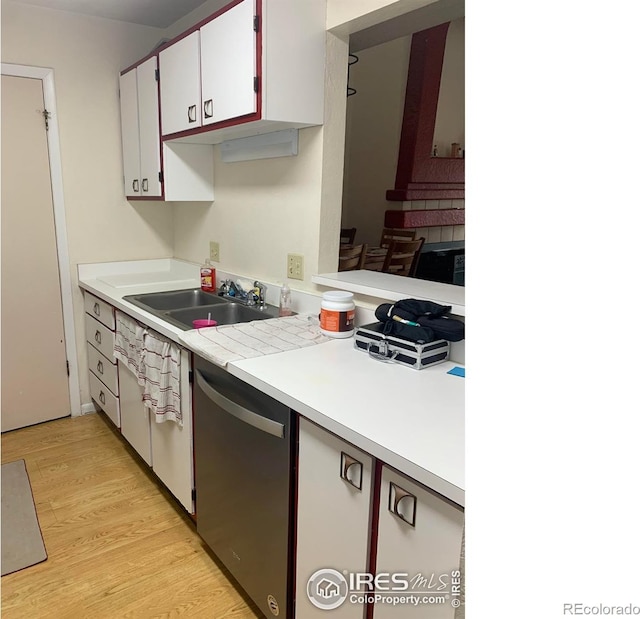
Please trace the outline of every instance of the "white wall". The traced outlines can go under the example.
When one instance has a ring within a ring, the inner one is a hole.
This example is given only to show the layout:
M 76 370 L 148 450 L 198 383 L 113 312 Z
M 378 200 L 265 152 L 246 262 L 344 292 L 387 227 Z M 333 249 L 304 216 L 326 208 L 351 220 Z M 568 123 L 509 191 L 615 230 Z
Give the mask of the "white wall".
M 465 19 L 459 19 L 451 22 L 447 32 L 447 36 L 444 54 L 436 120 L 434 131 L 434 143 L 437 144 L 440 156 L 450 156 L 450 144 L 457 141 L 464 149 L 465 141 Z
M 378 245 L 386 210 L 437 209 L 464 208 L 464 200 L 423 200 L 411 202 L 390 202 L 386 200 L 386 190 L 394 188 L 403 117 L 407 75 L 412 34 L 356 52 L 359 61 L 351 66 L 350 85 L 358 92 L 347 99 L 347 127 L 342 219 L 343 227 L 357 227 L 356 241 Z M 464 145 L 464 18 L 452 21 L 447 35 L 434 137 L 441 156 L 448 156 L 451 142 L 456 141 Z M 438 243 L 464 240 L 464 225 L 420 228 L 416 234 L 424 237 L 427 243 Z
M 406 36 L 356 53 L 359 61 L 351 66 L 349 85 L 358 91 L 347 99 L 347 129 L 342 220 L 345 227 L 357 227 L 357 243 L 378 244 L 386 210 L 393 208 L 386 199 L 386 191 L 394 187 L 398 157 L 399 144 L 403 118 L 405 93 L 411 41 L 411 36 Z
M 73 301 L 81 387 L 81 402 L 89 402 L 82 296 L 77 284 L 76 263 L 172 256 L 173 251 L 173 219 L 171 206 L 151 203 L 132 205 L 124 199 L 118 93 L 118 73 L 150 51 L 162 36 L 162 30 L 100 18 L 96 18 L 14 3 L 9 0 L 2 0 L 2 62 L 54 68 L 69 254 L 74 295 Z

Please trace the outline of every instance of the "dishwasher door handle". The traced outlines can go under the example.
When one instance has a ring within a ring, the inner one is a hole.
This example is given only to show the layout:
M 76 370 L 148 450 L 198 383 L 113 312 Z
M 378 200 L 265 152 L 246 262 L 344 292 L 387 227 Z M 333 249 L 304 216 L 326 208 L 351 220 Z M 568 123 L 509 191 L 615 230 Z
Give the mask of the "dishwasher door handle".
M 279 438 L 284 438 L 284 425 L 253 412 L 236 403 L 224 396 L 213 388 L 199 370 L 195 370 L 196 382 L 205 395 L 223 410 L 237 419 L 254 427 L 259 430 L 267 433 Z

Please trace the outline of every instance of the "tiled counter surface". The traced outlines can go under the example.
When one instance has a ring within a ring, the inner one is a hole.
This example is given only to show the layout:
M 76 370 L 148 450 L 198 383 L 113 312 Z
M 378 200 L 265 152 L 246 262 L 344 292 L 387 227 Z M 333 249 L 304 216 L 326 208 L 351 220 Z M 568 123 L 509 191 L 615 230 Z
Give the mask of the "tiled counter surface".
M 396 364 L 379 362 L 354 349 L 352 337 L 303 349 L 234 362 L 227 366 L 228 371 L 279 400 L 304 416 L 459 504 L 464 505 L 464 379 L 446 373 L 457 364 L 448 362 L 418 371 Z M 154 270 L 153 282 L 144 283 L 144 274 L 116 277 L 96 275 L 95 270 L 80 270 L 80 286 L 182 345 L 181 330 L 123 300 L 124 295 L 199 286 L 198 271 L 168 271 L 164 279 L 158 273 L 165 267 Z M 165 261 L 148 261 L 161 264 Z

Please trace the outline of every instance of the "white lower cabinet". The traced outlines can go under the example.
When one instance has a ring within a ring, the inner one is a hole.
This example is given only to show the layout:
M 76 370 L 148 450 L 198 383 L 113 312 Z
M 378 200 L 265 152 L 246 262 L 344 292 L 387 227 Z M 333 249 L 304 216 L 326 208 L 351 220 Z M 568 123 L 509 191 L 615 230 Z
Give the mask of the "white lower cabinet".
M 369 523 L 372 482 L 373 458 L 305 419 L 300 418 L 299 433 L 298 499 L 297 506 L 296 615 L 298 619 L 326 618 L 327 611 L 314 605 L 307 595 L 309 579 L 319 570 L 327 568 L 341 572 L 366 572 L 369 538 Z M 364 605 L 347 602 L 329 613 L 331 617 L 337 619 L 363 619 Z M 313 596 L 317 586 L 322 586 L 320 581 L 313 580 L 309 588 Z M 321 605 L 323 600 L 316 598 Z
M 348 443 L 301 417 L 299 423 L 296 570 L 296 619 L 310 619 L 331 616 L 337 619 L 364 619 L 372 609 L 374 619 L 453 619 L 461 591 L 459 571 L 464 517 L 463 509 L 382 463 Z M 408 596 L 422 599 L 427 603 L 411 604 Z M 367 584 L 375 579 L 375 591 Z M 384 597 L 372 603 L 376 595 Z
M 189 513 L 194 513 L 194 503 L 192 491 L 194 487 L 192 410 L 191 385 L 189 381 L 190 359 L 190 353 L 181 348 L 181 391 L 182 427 L 172 421 L 157 423 L 152 419 L 150 423 L 153 460 L 152 467 L 155 473 Z
M 378 528 L 376 573 L 407 574 L 409 588 L 405 591 L 376 591 L 383 595 L 412 595 L 428 601 L 416 605 L 408 604 L 395 605 L 378 603 L 374 607 L 373 619 L 453 619 L 460 597 L 460 560 L 464 519 L 464 512 L 461 508 L 393 470 L 383 465 L 381 479 L 380 501 L 378 511 Z
M 120 401 L 121 433 L 147 464 L 152 467 L 151 436 L 149 417 L 149 410 L 144 404 L 142 398 L 142 388 L 138 383 L 137 378 L 131 370 L 120 363 L 119 367 Z
M 181 348 L 181 402 L 183 418 L 183 426 L 171 421 L 157 423 L 153 415 L 143 402 L 143 391 L 132 371 L 119 362 L 118 366 L 120 389 L 120 407 L 121 433 L 129 443 L 151 468 L 157 476 L 189 513 L 194 513 L 193 496 L 192 492 L 194 484 L 191 408 L 191 392 L 189 380 L 190 357 L 187 351 Z

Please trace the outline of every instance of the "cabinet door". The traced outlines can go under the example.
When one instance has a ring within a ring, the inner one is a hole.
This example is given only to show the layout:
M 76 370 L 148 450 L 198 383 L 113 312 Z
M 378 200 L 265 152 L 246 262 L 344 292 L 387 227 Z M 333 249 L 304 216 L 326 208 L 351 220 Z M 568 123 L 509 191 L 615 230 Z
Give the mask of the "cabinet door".
M 166 135 L 199 127 L 201 123 L 200 70 L 199 47 L 199 31 L 196 31 L 173 44 L 159 53 L 160 88 L 162 129 L 162 134 Z
M 155 473 L 189 513 L 194 513 L 192 490 L 194 486 L 191 399 L 191 389 L 189 381 L 190 360 L 189 354 L 185 349 L 181 349 L 181 405 L 183 421 L 182 427 L 172 421 L 157 423 L 152 414 L 150 419 L 153 460 L 152 467 Z
M 256 33 L 254 29 L 254 0 L 244 0 L 205 25 L 200 29 L 200 44 L 202 91 L 202 124 L 206 125 L 256 112 L 256 93 L 254 89 L 254 79 L 257 75 L 256 68 Z
M 138 100 L 136 68 L 120 76 L 120 92 L 121 126 L 125 191 L 125 196 L 140 196 L 140 145 L 138 115 Z
M 427 604 L 409 605 L 376 604 L 374 608 L 374 619 L 453 619 L 460 592 L 457 572 L 459 571 L 464 515 L 462 509 L 387 467 L 382 467 L 376 573 L 407 573 L 410 582 L 408 591 L 391 592 L 391 595 L 412 595 L 444 598 L 440 601 Z M 378 591 L 386 596 L 390 592 Z
M 159 105 L 157 73 L 157 57 L 154 56 L 146 61 L 137 68 L 137 86 L 139 119 L 140 153 L 140 195 L 150 197 L 158 197 L 162 195 L 162 189 L 159 174 L 161 169 L 160 162 L 160 142 Z
M 327 612 L 311 603 L 307 594 L 308 589 L 314 595 L 317 578 L 309 584 L 310 579 L 318 570 L 329 568 L 341 573 L 345 570 L 352 572 L 367 572 L 367 566 L 372 472 L 372 458 L 354 447 L 301 417 L 299 427 L 299 450 L 297 516 L 296 616 L 302 618 L 326 618 Z M 329 614 L 337 619 L 363 619 L 364 605 L 351 603 L 348 599 Z
M 120 396 L 120 413 L 121 433 L 148 465 L 152 465 L 151 442 L 149 416 L 149 409 L 144 406 L 142 398 L 142 389 L 132 371 L 119 363 L 118 368 Z

